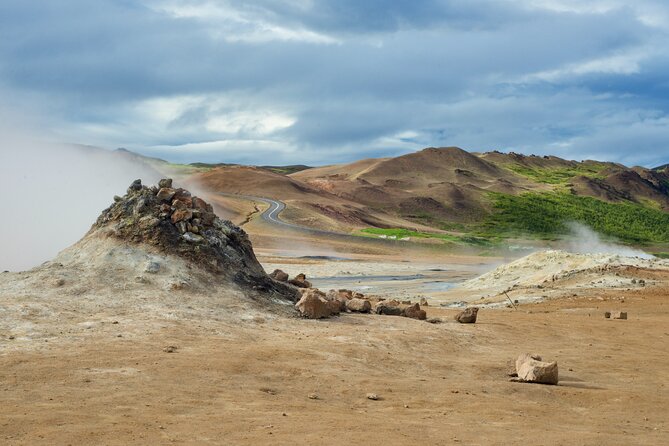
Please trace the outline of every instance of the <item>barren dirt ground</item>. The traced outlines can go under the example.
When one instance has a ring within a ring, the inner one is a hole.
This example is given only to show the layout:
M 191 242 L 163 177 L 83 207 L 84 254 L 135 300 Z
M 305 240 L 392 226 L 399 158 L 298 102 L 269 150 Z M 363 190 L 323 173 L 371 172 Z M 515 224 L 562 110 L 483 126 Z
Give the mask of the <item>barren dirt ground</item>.
M 427 306 L 428 317 L 441 317 L 445 323 L 435 325 L 402 317 L 346 314 L 329 320 L 314 321 L 259 313 L 242 317 L 231 307 L 220 307 L 229 313 L 212 318 L 183 311 L 184 318 L 147 316 L 143 327 L 141 311 L 107 309 L 99 323 L 71 335 L 65 321 L 49 320 L 50 338 L 10 339 L 11 333 L 0 333 L 0 444 L 17 445 L 237 444 L 466 445 L 656 445 L 669 444 L 669 278 L 656 277 L 659 284 L 627 291 L 582 290 L 578 296 L 520 305 L 518 309 L 481 309 L 476 325 L 460 325 L 451 319 L 459 310 Z M 532 351 L 560 364 L 560 385 L 553 386 L 513 383 L 507 375 L 517 355 Z M 630 320 L 607 320 L 602 314 L 608 310 L 627 310 Z M 259 252 L 278 254 L 278 243 L 264 245 L 253 240 Z M 378 253 L 353 252 L 343 256 L 365 256 L 383 265 Z M 197 306 L 197 299 L 189 298 L 183 305 Z M 377 402 L 366 398 L 368 392 L 379 395 Z M 177 347 L 173 353 L 163 351 L 168 345 Z M 399 258 L 395 251 L 384 262 Z M 337 246 L 332 255 L 343 255 Z M 459 256 L 453 263 L 467 263 Z
M 669 292 L 664 288 L 649 288 L 626 294 L 624 304 L 609 293 L 521 306 L 518 310 L 482 310 L 476 325 L 460 325 L 449 319 L 456 311 L 428 307 L 428 317 L 444 317 L 445 323 L 436 325 L 393 316 L 347 315 L 324 321 L 277 318 L 199 324 L 195 321 L 165 321 L 163 328 L 144 337 L 124 338 L 124 321 L 92 331 L 84 340 L 56 339 L 36 351 L 7 348 L 0 356 L 0 444 L 437 444 L 510 444 L 657 445 L 669 443 L 669 350 Z M 545 386 L 508 382 L 509 361 L 528 350 L 560 363 L 560 386 Z M 603 312 L 608 309 L 629 311 L 629 321 L 604 320 Z M 174 354 L 162 351 L 168 345 L 178 346 Z M 370 392 L 380 395 L 379 401 L 365 399 Z

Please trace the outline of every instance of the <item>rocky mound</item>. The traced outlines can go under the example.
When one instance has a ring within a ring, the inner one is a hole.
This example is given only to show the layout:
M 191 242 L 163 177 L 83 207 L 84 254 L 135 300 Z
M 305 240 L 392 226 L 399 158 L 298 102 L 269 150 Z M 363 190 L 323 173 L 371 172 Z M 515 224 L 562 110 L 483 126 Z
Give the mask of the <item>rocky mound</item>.
M 295 300 L 295 290 L 270 278 L 255 257 L 250 240 L 244 231 L 230 222 L 219 219 L 214 213 L 211 205 L 182 188 L 172 188 L 172 179 L 162 179 L 158 186 L 144 187 L 139 179 L 133 182 L 123 197 L 114 197 L 115 202 L 100 215 L 86 237 L 112 237 L 129 243 L 150 245 L 162 253 L 180 257 L 208 272 L 218 281 L 231 281 L 244 288 L 258 292 L 275 292 L 291 300 Z

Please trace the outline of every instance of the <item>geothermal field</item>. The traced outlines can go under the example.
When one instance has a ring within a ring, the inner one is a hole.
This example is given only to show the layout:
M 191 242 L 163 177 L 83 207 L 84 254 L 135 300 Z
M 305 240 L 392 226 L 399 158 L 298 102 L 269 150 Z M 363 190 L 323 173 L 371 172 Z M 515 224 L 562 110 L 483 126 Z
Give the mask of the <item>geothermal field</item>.
M 634 250 L 597 242 L 597 254 L 536 247 L 484 255 L 464 250 L 444 250 L 430 243 L 359 237 L 287 223 L 269 200 L 191 191 L 165 178 L 151 185 L 136 181 L 115 196 L 79 241 L 32 270 L 0 273 L 0 444 L 42 444 L 468 444 L 475 445 L 510 444 L 657 445 L 669 443 L 668 400 L 669 262 Z M 223 212 L 236 221 L 221 220 Z

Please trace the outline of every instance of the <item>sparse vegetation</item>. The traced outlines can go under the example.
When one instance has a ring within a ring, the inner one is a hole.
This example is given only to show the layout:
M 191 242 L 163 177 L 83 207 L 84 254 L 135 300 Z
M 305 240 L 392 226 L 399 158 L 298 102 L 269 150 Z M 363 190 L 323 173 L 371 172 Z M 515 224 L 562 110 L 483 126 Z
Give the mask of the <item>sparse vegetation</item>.
M 508 164 L 505 167 L 513 172 L 526 177 L 534 181 L 541 183 L 559 185 L 567 183 L 571 179 L 577 176 L 585 176 L 593 178 L 601 178 L 600 172 L 606 167 L 604 165 L 596 164 L 579 164 L 571 168 L 545 168 L 531 167 L 519 164 Z
M 623 241 L 633 243 L 662 243 L 669 242 L 669 214 L 657 209 L 630 202 L 624 203 L 608 203 L 591 197 L 579 196 L 566 193 L 527 193 L 516 196 L 496 193 L 490 193 L 496 212 L 491 215 L 484 224 L 481 234 L 488 236 L 510 236 L 533 235 L 548 238 L 554 238 L 569 232 L 567 222 L 573 221 L 585 224 L 600 233 L 618 238 Z

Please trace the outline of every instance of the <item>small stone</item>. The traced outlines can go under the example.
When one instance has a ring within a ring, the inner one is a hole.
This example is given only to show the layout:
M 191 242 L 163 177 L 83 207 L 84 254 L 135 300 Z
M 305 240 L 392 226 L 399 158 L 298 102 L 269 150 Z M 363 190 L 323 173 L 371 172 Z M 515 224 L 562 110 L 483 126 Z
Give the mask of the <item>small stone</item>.
M 59 278 L 54 281 L 54 286 L 57 287 L 61 287 L 65 285 L 65 280 L 63 278 Z
M 187 231 L 186 222 L 182 221 L 180 221 L 176 223 L 176 226 L 179 231 L 181 234 L 185 234 Z
M 15 336 L 13 335 L 11 335 L 7 338 L 10 340 L 14 340 L 15 338 Z
M 173 353 L 177 351 L 178 347 L 173 345 L 170 345 L 163 348 L 163 352 L 169 353 Z
M 207 203 L 202 199 L 198 197 L 193 197 L 192 200 L 192 206 L 193 208 L 205 211 L 207 210 Z
M 147 273 L 154 274 L 158 273 L 160 271 L 161 267 L 160 263 L 151 261 L 147 264 L 144 271 Z
M 311 284 L 310 282 L 306 280 L 306 275 L 302 273 L 300 274 L 299 274 L 293 279 L 288 282 L 289 283 L 299 288 L 311 288 Z
M 608 319 L 611 317 L 611 313 L 610 311 L 606 311 L 604 314 L 604 317 Z
M 134 191 L 138 191 L 142 189 L 142 184 L 141 179 L 137 179 L 130 185 L 128 189 L 128 193 L 130 193 Z
M 158 184 L 158 187 L 161 188 L 172 188 L 173 181 L 171 178 L 167 178 L 165 179 L 161 179 Z
M 627 312 L 624 312 L 619 311 L 615 312 L 612 312 L 611 315 L 611 319 L 623 320 L 627 320 Z
M 308 398 L 314 400 L 318 400 L 319 398 L 319 396 L 315 393 L 310 393 L 308 396 Z
M 435 317 L 434 318 L 430 318 L 426 320 L 428 323 L 435 324 L 440 324 L 443 322 L 442 319 Z
M 426 298 L 422 297 L 421 299 L 420 297 L 420 301 L 419 303 L 421 307 L 425 306 L 429 306 L 428 302 Z
M 176 224 L 176 223 L 189 220 L 192 218 L 192 211 L 188 209 L 184 209 L 182 210 L 176 210 L 172 215 L 171 219 L 172 223 Z
M 275 269 L 269 276 L 275 280 L 281 282 L 287 282 L 289 278 L 289 275 L 283 271 L 279 269 Z
M 113 198 L 114 201 L 117 202 L 118 202 L 122 201 L 122 197 L 121 197 L 117 195 L 116 194 Z
M 379 396 L 377 394 L 373 393 L 368 393 L 366 396 L 367 399 L 376 401 L 379 400 Z
M 455 316 L 455 320 L 461 323 L 475 323 L 477 319 L 478 307 L 470 307 L 461 312 Z
M 203 241 L 204 239 L 202 236 L 195 234 L 191 232 L 186 232 L 181 236 L 187 241 L 193 243 L 198 243 Z
M 171 202 L 176 192 L 174 189 L 170 188 L 161 188 L 158 192 L 156 196 L 156 198 L 162 201 L 169 202 Z

